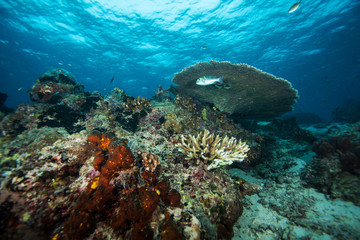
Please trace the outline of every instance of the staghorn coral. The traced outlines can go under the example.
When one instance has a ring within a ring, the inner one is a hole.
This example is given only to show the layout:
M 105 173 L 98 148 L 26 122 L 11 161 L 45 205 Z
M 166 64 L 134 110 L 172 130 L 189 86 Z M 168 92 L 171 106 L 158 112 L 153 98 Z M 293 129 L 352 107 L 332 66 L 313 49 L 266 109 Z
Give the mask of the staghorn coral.
M 232 164 L 235 161 L 243 161 L 247 157 L 247 153 L 249 149 L 248 145 L 240 140 L 238 142 L 235 138 L 226 136 L 222 140 L 218 134 L 215 138 L 214 134 L 210 134 L 208 130 L 204 130 L 202 133 L 198 133 L 196 137 L 192 135 L 184 136 L 182 135 L 181 139 L 181 143 L 178 144 L 183 154 L 187 155 L 186 159 L 196 159 L 199 165 L 199 160 L 203 160 L 206 163 L 211 163 L 207 166 L 208 170 Z
M 187 97 L 191 97 L 201 102 L 214 104 L 220 111 L 235 115 L 237 117 L 255 119 L 265 119 L 277 117 L 291 110 L 298 97 L 297 92 L 288 81 L 266 73 L 246 64 L 232 64 L 229 62 L 221 62 L 212 61 L 208 62 L 200 62 L 183 70 L 175 75 L 172 81 L 179 85 L 172 88 L 173 94 L 180 94 Z M 222 77 L 224 84 L 219 86 L 218 85 L 200 86 L 196 84 L 196 79 L 206 76 Z

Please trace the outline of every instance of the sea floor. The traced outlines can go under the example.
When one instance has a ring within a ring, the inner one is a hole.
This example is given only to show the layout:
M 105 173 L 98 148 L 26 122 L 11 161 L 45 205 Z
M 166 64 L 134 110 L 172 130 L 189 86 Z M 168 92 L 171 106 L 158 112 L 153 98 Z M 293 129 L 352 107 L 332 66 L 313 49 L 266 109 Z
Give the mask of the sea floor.
M 260 185 L 263 189 L 257 193 L 251 196 L 244 196 L 243 200 L 244 208 L 243 214 L 238 220 L 234 227 L 234 239 L 311 239 L 360 239 L 360 207 L 354 205 L 352 202 L 344 201 L 340 199 L 331 199 L 326 195 L 313 188 L 306 187 L 302 178 L 301 180 L 301 174 L 305 169 L 306 164 L 311 162 L 314 153 L 311 151 L 302 151 L 302 156 L 295 150 L 300 147 L 290 141 L 282 140 L 283 149 L 278 149 L 286 155 L 281 156 L 288 159 L 293 167 L 287 169 L 273 180 L 266 179 L 262 178 L 254 171 L 245 172 L 239 169 L 230 169 L 231 174 L 242 178 L 249 182 Z M 278 159 L 273 159 L 270 161 L 275 161 Z

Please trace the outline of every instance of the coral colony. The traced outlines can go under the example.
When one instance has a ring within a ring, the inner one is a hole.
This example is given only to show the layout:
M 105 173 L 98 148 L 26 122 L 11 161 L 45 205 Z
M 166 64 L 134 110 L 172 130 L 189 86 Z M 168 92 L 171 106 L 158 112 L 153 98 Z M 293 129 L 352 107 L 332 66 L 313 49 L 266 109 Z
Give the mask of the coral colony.
M 214 134 L 210 134 L 208 130 L 204 130 L 201 134 L 200 132 L 196 137 L 191 135 L 187 136 L 181 136 L 181 144 L 178 145 L 181 149 L 180 151 L 186 155 L 188 160 L 194 159 L 198 161 L 198 165 L 200 160 L 207 165 L 206 168 L 210 170 L 219 167 L 230 165 L 235 161 L 241 162 L 246 158 L 246 154 L 249 150 L 248 145 L 240 140 L 238 142 L 234 137 L 229 138 L 226 135 L 223 139 L 218 135 L 214 138 Z
M 63 69 L 54 69 L 41 76 L 29 91 L 30 97 L 36 104 L 21 104 L 13 112 L 7 111 L 1 114 L 0 153 L 1 163 L 0 226 L 2 239 L 140 239 L 231 239 L 234 235 L 234 227 L 243 212 L 244 197 L 272 188 L 268 183 L 264 188 L 229 173 L 229 167 L 260 169 L 259 176 L 270 177 L 268 172 L 261 172 L 266 164 L 273 174 L 291 168 L 291 159 L 284 159 L 284 169 L 268 162 L 276 156 L 281 160 L 287 154 L 271 147 L 279 140 L 266 132 L 278 133 L 307 146 L 315 141 L 313 149 L 316 155 L 303 177 L 306 183 L 336 197 L 344 198 L 359 205 L 358 190 L 350 187 L 351 183 L 359 184 L 359 135 L 355 127 L 330 139 L 317 140 L 308 132 L 299 128 L 291 121 L 274 120 L 271 125 L 233 122 L 241 116 L 245 118 L 272 118 L 291 110 L 298 94 L 288 82 L 249 66 L 211 61 L 194 65 L 175 75 L 173 81 L 180 85 L 164 90 L 159 86 L 153 99 L 129 97 L 123 90 L 116 88 L 105 97 L 97 93 L 87 93 L 69 72 Z M 195 81 L 202 76 L 221 76 L 226 87 L 220 85 L 196 86 Z M 272 228 L 278 238 L 291 239 L 285 230 Z M 224 105 L 235 92 L 241 100 L 230 106 Z M 272 206 L 285 217 L 285 209 Z M 275 86 L 271 92 L 264 92 L 264 87 Z M 287 180 L 278 176 L 274 178 L 281 183 Z M 243 91 L 245 85 L 253 92 Z M 259 200 L 258 204 L 267 204 Z M 172 98 L 170 91 L 176 95 Z

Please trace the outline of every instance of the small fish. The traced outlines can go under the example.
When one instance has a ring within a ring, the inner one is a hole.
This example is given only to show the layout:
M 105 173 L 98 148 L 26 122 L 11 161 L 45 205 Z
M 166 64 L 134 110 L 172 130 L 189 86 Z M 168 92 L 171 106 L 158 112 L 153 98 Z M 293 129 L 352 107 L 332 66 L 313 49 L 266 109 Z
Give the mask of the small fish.
M 268 121 L 263 121 L 261 122 L 257 122 L 257 125 L 262 126 L 270 125 L 272 123 Z
M 21 87 L 17 89 L 19 90 L 17 91 L 21 91 L 22 89 L 22 87 Z
M 196 84 L 199 85 L 204 86 L 216 84 L 223 84 L 223 77 L 220 77 L 216 78 L 218 77 L 208 76 L 203 76 L 196 80 Z
M 291 6 L 288 12 L 288 13 L 292 13 L 296 11 L 300 5 L 302 0 L 298 1 L 300 2 L 297 2 Z
M 207 49 L 207 46 L 203 45 L 205 46 L 202 46 L 202 49 L 205 50 Z
M 110 83 L 113 83 L 114 79 L 115 76 L 113 76 L 110 81 Z

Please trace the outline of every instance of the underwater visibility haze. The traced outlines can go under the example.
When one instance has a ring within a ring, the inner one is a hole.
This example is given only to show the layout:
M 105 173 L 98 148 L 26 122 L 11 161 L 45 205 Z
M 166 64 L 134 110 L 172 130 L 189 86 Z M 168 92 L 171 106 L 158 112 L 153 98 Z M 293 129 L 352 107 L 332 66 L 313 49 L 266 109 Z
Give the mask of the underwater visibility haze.
M 276 1 L 164 0 L 121 1 L 117 0 L 0 0 L 0 239 L 98 239 L 166 240 L 199 239 L 321 239 L 360 240 L 360 2 L 355 0 L 280 0 Z

